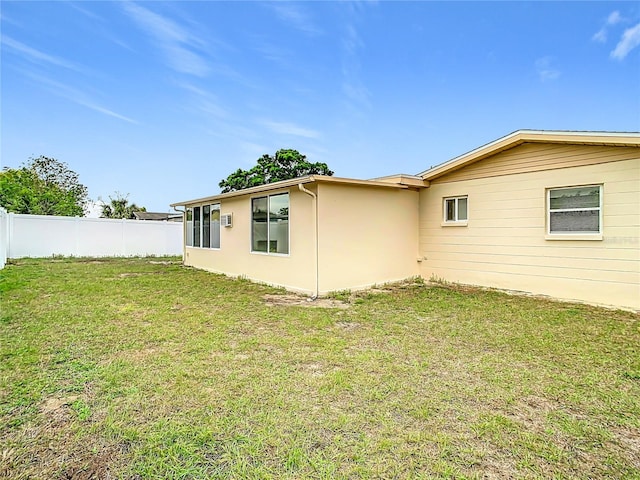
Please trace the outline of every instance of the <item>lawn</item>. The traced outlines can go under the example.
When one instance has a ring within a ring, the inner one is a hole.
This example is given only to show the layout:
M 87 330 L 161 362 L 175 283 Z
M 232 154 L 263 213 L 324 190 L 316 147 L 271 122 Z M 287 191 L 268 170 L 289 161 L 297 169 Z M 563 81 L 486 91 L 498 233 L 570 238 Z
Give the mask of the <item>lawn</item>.
M 123 259 L 89 260 L 17 260 L 0 272 L 0 477 L 14 479 L 154 478 L 163 479 L 238 478 L 294 479 L 317 478 L 640 478 L 640 318 L 638 314 L 467 288 L 418 282 L 357 294 L 339 293 L 322 307 L 294 304 L 284 291 L 181 266 L 177 259 Z

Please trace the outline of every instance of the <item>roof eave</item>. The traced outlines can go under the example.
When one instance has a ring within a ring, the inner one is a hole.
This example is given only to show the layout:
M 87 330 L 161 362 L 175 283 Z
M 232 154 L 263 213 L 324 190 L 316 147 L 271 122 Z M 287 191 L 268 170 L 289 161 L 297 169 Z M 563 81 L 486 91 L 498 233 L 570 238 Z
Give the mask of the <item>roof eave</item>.
M 288 187 L 302 183 L 310 183 L 314 181 L 312 176 L 307 176 L 294 179 L 281 181 L 249 188 L 200 198 L 169 204 L 172 208 L 178 206 L 183 206 L 236 197 L 239 196 L 262 192 L 270 191 Z
M 292 187 L 300 184 L 315 183 L 326 183 L 347 184 L 357 186 L 379 187 L 386 188 L 407 189 L 408 185 L 394 184 L 370 180 L 362 180 L 340 177 L 317 175 L 309 175 L 307 176 L 272 183 L 249 188 L 236 191 L 209 196 L 170 204 L 171 207 L 194 205 L 236 197 L 272 191 Z
M 558 143 L 592 145 L 629 146 L 640 147 L 640 133 L 634 132 L 584 132 L 562 131 L 526 130 L 519 130 L 498 139 L 437 166 L 417 174 L 425 180 L 429 180 L 472 163 L 525 143 Z

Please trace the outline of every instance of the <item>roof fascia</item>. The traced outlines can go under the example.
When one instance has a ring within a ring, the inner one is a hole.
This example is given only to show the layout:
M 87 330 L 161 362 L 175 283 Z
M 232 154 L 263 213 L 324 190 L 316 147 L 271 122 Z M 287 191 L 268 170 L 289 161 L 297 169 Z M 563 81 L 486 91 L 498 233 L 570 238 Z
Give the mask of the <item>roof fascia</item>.
M 621 146 L 629 146 L 636 147 L 640 146 L 640 133 L 634 132 L 585 132 L 530 130 L 519 130 L 512 133 L 425 171 L 418 175 L 425 180 L 429 180 L 472 163 L 525 143 L 552 143 Z
M 236 191 L 209 196 L 170 204 L 171 207 L 203 203 L 247 195 L 290 187 L 302 183 L 310 183 L 314 181 L 312 176 L 307 176 L 294 179 L 281 181 L 240 190 Z
M 395 174 L 381 177 L 377 177 L 369 180 L 371 181 L 384 182 L 384 183 L 405 185 L 411 187 L 416 187 L 420 188 L 429 186 L 429 182 L 425 181 L 420 176 L 404 174 Z
M 316 182 L 329 183 L 346 184 L 355 186 L 372 187 L 394 188 L 399 189 L 408 189 L 407 185 L 396 183 L 392 183 L 381 181 L 377 181 L 376 179 L 370 180 L 364 180 L 340 177 L 326 176 L 321 176 L 317 175 L 312 177 Z
M 169 204 L 171 207 L 193 205 L 222 200 L 241 196 L 250 195 L 277 190 L 307 183 L 330 183 L 369 187 L 377 187 L 403 189 L 410 188 L 406 185 L 394 184 L 383 182 L 367 180 L 362 180 L 340 177 L 317 175 L 306 176 L 258 186 L 236 191 Z

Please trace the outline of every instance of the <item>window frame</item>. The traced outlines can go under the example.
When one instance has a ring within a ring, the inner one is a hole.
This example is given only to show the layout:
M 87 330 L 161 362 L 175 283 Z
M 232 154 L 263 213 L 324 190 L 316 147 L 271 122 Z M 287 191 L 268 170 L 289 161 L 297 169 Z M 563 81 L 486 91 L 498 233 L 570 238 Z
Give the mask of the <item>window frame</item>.
M 442 215 L 442 226 L 467 226 L 469 217 L 469 195 L 457 195 L 453 196 L 443 197 L 442 208 L 443 208 Z M 459 219 L 459 201 L 462 199 L 466 200 L 466 219 Z M 454 201 L 454 220 L 449 220 L 447 216 L 447 209 L 449 201 Z
M 289 190 L 279 191 L 273 193 L 259 194 L 251 197 L 249 205 L 250 210 L 249 221 L 250 225 L 249 248 L 251 254 L 287 257 L 291 255 L 290 237 L 291 237 L 290 219 L 291 215 L 291 194 Z M 287 220 L 288 224 L 287 229 L 287 253 L 269 252 L 269 246 L 271 241 L 270 236 L 270 220 L 271 198 L 285 194 L 288 196 L 288 207 Z M 266 225 L 267 235 L 267 251 L 254 250 L 254 214 L 253 209 L 254 201 L 267 198 L 267 203 L 266 207 L 267 213 Z
M 221 212 L 221 205 L 220 201 L 215 203 L 209 203 L 194 205 L 185 208 L 186 223 L 185 228 L 186 232 L 185 245 L 191 248 L 196 248 L 210 250 L 221 250 L 221 235 L 219 235 L 218 241 L 219 247 L 212 246 L 211 235 L 213 227 L 213 223 L 211 221 L 211 216 L 214 211 Z M 208 223 L 209 233 L 209 246 L 204 246 L 205 220 L 204 215 L 205 207 L 208 207 L 209 215 Z M 194 245 L 196 236 L 195 223 L 195 214 L 197 208 L 199 211 L 199 224 L 198 233 L 199 245 Z M 189 212 L 193 220 L 189 221 Z M 221 227 L 217 230 L 221 233 Z M 191 230 L 191 234 L 189 236 L 189 230 Z
M 193 248 L 193 207 L 185 207 L 185 246 Z
M 545 238 L 549 240 L 603 240 L 603 202 L 604 184 L 582 184 L 584 185 L 560 186 L 546 188 L 545 195 L 546 227 Z M 562 212 L 595 211 L 598 211 L 598 232 L 580 231 L 551 231 L 551 216 L 552 212 Z M 552 191 L 582 188 L 595 188 L 599 189 L 598 196 L 599 203 L 598 207 L 565 208 L 552 210 L 551 207 L 551 195 Z

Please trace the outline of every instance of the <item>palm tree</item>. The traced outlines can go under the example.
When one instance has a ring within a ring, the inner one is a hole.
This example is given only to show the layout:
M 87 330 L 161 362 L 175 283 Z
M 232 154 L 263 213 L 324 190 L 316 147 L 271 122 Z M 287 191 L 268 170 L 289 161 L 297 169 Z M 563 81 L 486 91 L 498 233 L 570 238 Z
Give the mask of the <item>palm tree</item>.
M 116 191 L 115 198 L 109 196 L 110 204 L 103 203 L 102 207 L 101 218 L 122 219 L 135 219 L 134 212 L 139 211 L 146 211 L 146 207 L 139 207 L 134 203 L 129 204 L 128 197 L 130 195 L 123 195 Z

